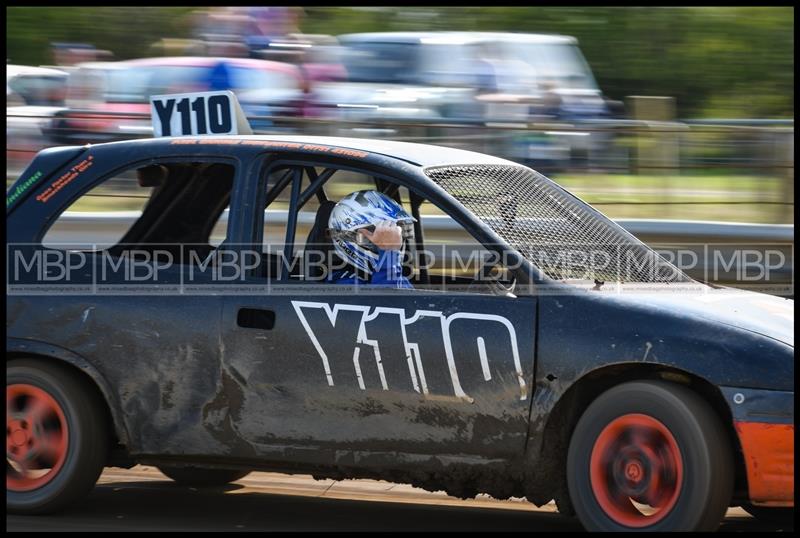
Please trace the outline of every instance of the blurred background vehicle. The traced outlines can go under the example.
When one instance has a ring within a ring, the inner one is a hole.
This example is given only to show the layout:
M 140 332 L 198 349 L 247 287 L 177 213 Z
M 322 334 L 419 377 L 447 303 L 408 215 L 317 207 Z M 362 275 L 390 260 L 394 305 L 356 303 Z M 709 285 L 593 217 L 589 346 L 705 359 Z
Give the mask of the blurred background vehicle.
M 47 128 L 54 115 L 60 111 L 65 110 L 65 100 L 67 89 L 68 72 L 59 69 L 7 64 L 7 115 L 6 128 L 7 138 L 14 141 L 14 145 L 7 150 L 7 166 L 9 170 L 21 170 L 30 159 L 31 153 L 43 148 L 44 137 L 43 130 Z
M 459 116 L 468 117 L 469 111 L 455 112 L 459 105 L 468 103 L 477 90 L 470 85 L 470 55 L 467 46 L 473 41 L 466 35 L 423 32 L 397 32 L 393 33 L 363 33 L 337 36 L 342 48 L 342 59 L 347 75 L 347 81 L 318 86 L 320 104 L 330 109 L 329 115 L 353 119 L 407 118 L 411 121 L 428 121 Z
M 327 117 L 377 122 L 400 118 L 409 122 L 456 122 L 465 123 L 554 121 L 559 122 L 578 122 L 610 118 L 611 110 L 578 47 L 576 39 L 570 36 L 500 32 L 387 32 L 338 35 L 348 81 L 316 84 L 315 97 Z M 564 134 L 522 133 L 512 141 L 510 155 L 524 163 L 542 162 L 551 170 L 567 167 L 574 154 L 600 151 L 611 142 L 603 133 L 574 133 Z M 385 134 L 397 134 L 377 128 Z
M 63 106 L 66 95 L 68 73 L 58 69 L 17 65 L 7 65 L 7 106 L 47 106 L 58 107 Z
M 302 49 L 302 57 L 294 63 L 300 64 L 305 73 L 307 78 L 312 84 L 320 82 L 331 81 L 335 82 L 347 80 L 347 72 L 342 59 L 342 48 L 335 36 L 320 34 L 291 34 L 287 36 L 292 40 L 288 44 L 278 43 L 282 46 L 290 49 L 293 47 Z M 263 59 L 274 59 L 265 54 Z
M 390 138 L 480 151 L 521 162 L 549 176 L 613 218 L 734 222 L 788 226 L 794 221 L 794 58 L 793 10 L 787 8 L 407 7 L 181 7 L 8 8 L 8 59 L 13 66 L 58 66 L 57 82 L 47 77 L 11 83 L 17 68 L 7 67 L 7 183 L 16 178 L 36 150 L 54 145 L 150 136 L 148 97 L 153 93 L 225 88 L 237 92 L 255 132 Z M 131 199 L 99 199 L 93 209 L 111 201 L 116 208 L 135 207 Z M 720 239 L 708 231 L 704 239 Z
M 166 57 L 113 62 L 95 62 L 79 64 L 70 76 L 66 102 L 68 108 L 57 113 L 46 133 L 55 144 L 96 143 L 150 135 L 150 95 L 230 89 L 236 93 L 248 116 L 261 117 L 300 116 L 304 114 L 306 86 L 301 69 L 289 64 L 244 58 Z M 277 127 L 272 121 L 255 119 L 254 128 Z
M 372 116 L 393 113 L 395 103 L 417 103 L 419 110 L 433 118 L 492 120 L 514 119 L 526 121 L 535 116 L 564 120 L 608 117 L 609 113 L 606 101 L 578 47 L 575 39 L 569 36 L 496 32 L 391 32 L 341 35 L 338 39 L 344 49 L 342 56 L 348 76 L 348 82 L 337 86 L 327 101 L 342 105 L 374 105 L 379 108 L 364 113 Z

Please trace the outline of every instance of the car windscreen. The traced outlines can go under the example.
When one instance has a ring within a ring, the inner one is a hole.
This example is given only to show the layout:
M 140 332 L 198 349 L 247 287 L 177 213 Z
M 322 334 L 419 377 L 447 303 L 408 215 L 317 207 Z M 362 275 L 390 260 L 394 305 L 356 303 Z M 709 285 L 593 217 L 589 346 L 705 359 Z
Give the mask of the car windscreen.
M 15 92 L 22 97 L 26 105 L 39 106 L 63 106 L 66 95 L 67 81 L 67 74 L 62 76 L 54 75 L 21 75 L 7 79 L 7 86 L 8 90 Z
M 597 90 L 597 85 L 589 67 L 577 46 L 567 43 L 529 43 L 507 42 L 505 46 L 505 53 L 509 59 L 520 61 L 529 65 L 534 71 L 536 78 L 539 82 L 548 81 L 558 88 L 569 89 Z
M 228 68 L 229 72 L 230 82 L 231 89 L 244 91 L 253 90 L 277 91 L 290 90 L 298 90 L 300 86 L 300 80 L 287 71 L 269 70 L 234 66 Z
M 207 66 L 179 66 L 165 65 L 159 66 L 135 67 L 109 70 L 107 74 L 105 96 L 105 102 L 134 103 L 148 103 L 151 95 L 197 91 L 202 91 L 206 89 L 212 68 Z
M 507 243 L 553 280 L 592 280 L 604 282 L 693 282 L 688 276 L 618 225 L 544 176 L 526 167 L 510 165 L 463 165 L 425 168 L 426 175 L 445 190 Z
M 439 86 L 449 86 L 472 87 L 479 86 L 482 82 L 481 77 L 485 75 L 486 64 L 482 64 L 476 53 L 476 47 L 459 43 L 423 43 L 419 49 L 419 79 L 423 84 Z
M 363 43 L 346 43 L 342 55 L 342 59 L 347 72 L 349 82 L 407 83 L 415 76 L 418 49 L 420 45 L 416 43 L 378 42 L 367 42 Z

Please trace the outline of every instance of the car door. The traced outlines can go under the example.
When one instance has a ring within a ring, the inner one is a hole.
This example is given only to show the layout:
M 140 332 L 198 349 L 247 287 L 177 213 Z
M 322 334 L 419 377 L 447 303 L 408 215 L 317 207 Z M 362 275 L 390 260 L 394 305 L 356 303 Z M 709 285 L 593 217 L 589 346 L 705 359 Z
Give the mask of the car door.
M 220 295 L 211 293 L 184 293 L 180 284 L 192 278 L 199 284 L 204 278 L 189 260 L 180 258 L 190 250 L 174 250 L 175 245 L 203 240 L 208 250 L 208 234 L 187 236 L 212 227 L 236 185 L 236 161 L 225 157 L 171 156 L 164 150 L 158 160 L 124 145 L 96 147 L 77 158 L 78 164 L 66 170 L 78 170 L 71 182 L 56 192 L 49 180 L 9 217 L 9 252 L 30 255 L 29 261 L 10 266 L 11 281 L 26 287 L 9 287 L 9 334 L 56 347 L 81 356 L 113 387 L 112 404 L 120 408 L 131 454 L 226 454 L 230 439 L 223 424 L 217 424 L 213 411 L 217 393 L 221 390 L 219 359 Z M 163 186 L 141 185 L 154 179 L 139 175 L 139 186 L 133 172 L 144 166 L 187 171 L 168 175 Z M 119 207 L 132 203 L 138 211 L 115 213 L 79 213 L 88 206 Z M 205 176 L 190 176 L 197 167 L 224 166 L 224 174 L 211 167 Z M 228 192 L 219 188 L 224 181 Z
M 240 292 L 224 298 L 221 333 L 227 386 L 232 388 L 229 399 L 232 429 L 247 443 L 246 449 L 270 458 L 331 463 L 359 452 L 400 452 L 412 454 L 459 454 L 502 459 L 523 453 L 533 387 L 536 298 L 510 294 L 456 293 L 434 288 L 406 290 L 305 282 L 290 278 L 276 279 L 251 274 Z M 298 197 L 303 189 L 294 184 L 286 187 Z M 297 225 L 290 208 L 287 229 Z

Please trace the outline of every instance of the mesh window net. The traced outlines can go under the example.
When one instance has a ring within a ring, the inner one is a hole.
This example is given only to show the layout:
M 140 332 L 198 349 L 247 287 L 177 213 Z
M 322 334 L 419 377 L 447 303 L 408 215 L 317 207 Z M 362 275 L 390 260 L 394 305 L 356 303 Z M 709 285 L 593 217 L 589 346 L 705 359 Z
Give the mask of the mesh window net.
M 559 280 L 574 279 L 616 282 L 691 282 L 690 278 L 618 225 L 537 172 L 521 166 L 505 165 L 437 166 L 425 169 L 426 175 L 490 227 L 504 240 L 551 278 Z

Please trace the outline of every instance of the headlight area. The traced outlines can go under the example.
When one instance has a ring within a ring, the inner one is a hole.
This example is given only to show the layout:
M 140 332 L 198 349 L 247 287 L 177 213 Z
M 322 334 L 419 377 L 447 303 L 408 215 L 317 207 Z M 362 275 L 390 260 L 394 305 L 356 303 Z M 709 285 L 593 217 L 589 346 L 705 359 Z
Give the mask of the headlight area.
M 733 416 L 735 428 L 742 447 L 747 474 L 749 499 L 753 505 L 773 507 L 794 506 L 794 392 L 720 387 Z

